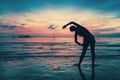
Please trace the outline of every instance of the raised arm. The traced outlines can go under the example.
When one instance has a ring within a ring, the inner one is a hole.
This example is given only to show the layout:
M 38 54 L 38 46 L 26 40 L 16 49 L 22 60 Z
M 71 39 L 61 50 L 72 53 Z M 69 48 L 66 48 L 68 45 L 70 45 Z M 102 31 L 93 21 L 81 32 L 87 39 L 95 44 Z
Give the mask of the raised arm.
M 65 28 L 69 25 L 74 24 L 76 26 L 81 26 L 75 22 L 72 21 L 62 27 L 63 30 Z

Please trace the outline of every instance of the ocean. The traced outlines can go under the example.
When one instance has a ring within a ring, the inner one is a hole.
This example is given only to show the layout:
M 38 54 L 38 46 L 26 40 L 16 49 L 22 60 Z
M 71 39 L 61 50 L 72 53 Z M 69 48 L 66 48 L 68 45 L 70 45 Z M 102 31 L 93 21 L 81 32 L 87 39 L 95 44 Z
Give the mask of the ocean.
M 75 64 L 79 61 L 79 55 L 80 57 L 82 51 L 82 47 L 74 43 L 74 42 L 73 38 L 1 38 L 0 41 L 0 80 L 87 80 L 87 79 L 91 78 L 91 57 L 90 48 L 88 48 L 88 50 L 82 63 L 82 69 L 86 78 L 86 79 L 83 78 L 83 76 L 81 76 L 77 67 L 73 66 Z M 96 38 L 95 55 L 96 53 L 95 68 L 95 76 L 94 80 L 119 80 L 120 76 L 119 72 L 120 70 L 120 38 Z M 81 42 L 83 41 L 81 40 L 80 40 Z

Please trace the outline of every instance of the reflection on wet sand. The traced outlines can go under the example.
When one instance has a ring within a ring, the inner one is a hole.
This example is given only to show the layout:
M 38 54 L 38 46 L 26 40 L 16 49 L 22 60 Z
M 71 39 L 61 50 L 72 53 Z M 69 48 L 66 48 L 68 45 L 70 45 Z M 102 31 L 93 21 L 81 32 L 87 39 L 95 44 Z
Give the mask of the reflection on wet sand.
M 78 67 L 80 75 L 82 79 L 83 80 L 87 80 L 87 79 L 82 70 L 81 67 Z M 92 68 L 91 73 L 91 78 L 88 80 L 95 80 L 95 73 L 94 66 L 92 66 L 91 70 Z

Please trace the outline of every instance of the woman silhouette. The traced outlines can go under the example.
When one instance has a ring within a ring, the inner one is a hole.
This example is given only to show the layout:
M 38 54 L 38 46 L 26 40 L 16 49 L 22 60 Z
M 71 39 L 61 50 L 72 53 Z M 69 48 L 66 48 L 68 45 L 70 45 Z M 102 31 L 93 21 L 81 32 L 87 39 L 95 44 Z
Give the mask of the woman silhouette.
M 62 27 L 63 29 L 67 27 L 69 25 L 73 24 L 76 26 L 71 26 L 70 29 L 71 32 L 74 32 L 75 30 L 75 37 L 74 35 L 75 40 L 75 44 L 76 43 L 79 45 L 83 46 L 83 50 L 81 55 L 80 58 L 78 66 L 79 68 L 84 57 L 88 47 L 90 45 L 92 56 L 92 67 L 94 65 L 95 59 L 95 38 L 94 37 L 87 29 L 80 25 L 75 22 L 71 21 L 73 22 L 70 22 Z M 77 37 L 78 35 L 83 37 L 83 44 L 82 44 L 77 41 Z

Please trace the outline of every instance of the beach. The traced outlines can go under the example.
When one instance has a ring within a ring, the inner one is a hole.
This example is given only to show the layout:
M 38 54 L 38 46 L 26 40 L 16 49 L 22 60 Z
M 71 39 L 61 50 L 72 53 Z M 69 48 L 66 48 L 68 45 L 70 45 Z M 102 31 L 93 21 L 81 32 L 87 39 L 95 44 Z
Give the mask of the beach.
M 72 42 L 67 42 L 63 40 L 59 41 L 54 41 L 51 39 L 50 38 L 51 41 L 44 41 L 42 42 L 38 40 L 30 40 L 30 38 L 28 39 L 11 39 L 2 40 L 1 38 L 0 47 L 0 80 L 119 80 L 120 78 L 120 73 L 119 75 L 120 69 L 120 53 L 119 55 L 120 49 L 119 50 L 120 44 L 120 38 L 112 38 L 114 39 L 106 38 L 101 38 L 97 39 L 96 48 L 95 53 L 96 51 L 96 56 L 94 70 L 92 69 L 91 60 L 91 55 L 89 47 L 88 50 L 84 59 L 81 66 L 81 70 L 79 70 L 77 66 L 73 65 L 78 63 L 79 59 L 82 49 L 82 47 L 78 45 L 71 41 Z

